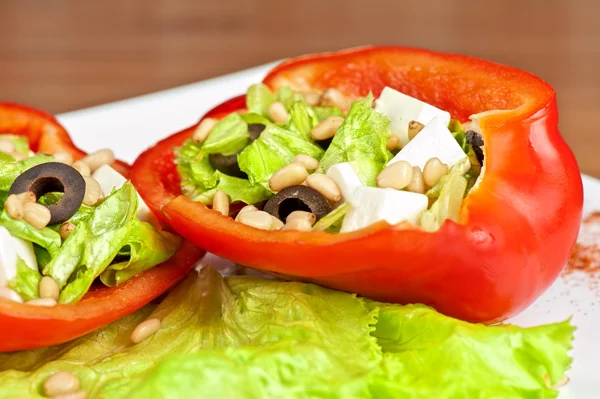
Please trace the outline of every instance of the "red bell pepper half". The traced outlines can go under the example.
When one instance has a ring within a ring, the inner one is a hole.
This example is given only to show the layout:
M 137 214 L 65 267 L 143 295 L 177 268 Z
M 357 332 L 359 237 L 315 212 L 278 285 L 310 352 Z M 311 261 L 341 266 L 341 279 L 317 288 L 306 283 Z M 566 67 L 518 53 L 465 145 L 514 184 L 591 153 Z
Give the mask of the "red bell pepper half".
M 194 126 L 167 138 L 143 153 L 133 165 L 132 179 L 142 196 L 155 211 L 161 211 L 165 220 L 180 234 L 211 252 L 256 269 L 363 295 L 381 301 L 430 304 L 443 313 L 473 322 L 497 322 L 516 314 L 534 301 L 556 278 L 566 263 L 574 246 L 580 223 L 583 198 L 581 177 L 575 158 L 558 131 L 555 90 L 539 78 L 517 69 L 470 57 L 399 47 L 368 47 L 334 53 L 306 56 L 286 61 L 268 73 L 263 82 L 273 89 L 289 85 L 294 90 L 318 90 L 336 88 L 350 97 L 360 97 L 372 92 L 377 96 L 388 86 L 450 112 L 453 118 L 465 122 L 475 113 L 485 142 L 484 176 L 463 202 L 459 223 L 448 220 L 434 233 L 392 226 L 384 222 L 351 233 L 331 234 L 323 232 L 263 231 L 239 223 L 181 195 L 178 176 L 173 161 L 173 149 L 191 136 Z M 245 107 L 244 97 L 238 97 L 212 110 L 204 117 L 219 117 Z
M 134 312 L 169 289 L 186 275 L 205 252 L 188 241 L 184 241 L 176 254 L 166 262 L 140 274 L 124 283 L 115 287 L 95 286 L 77 303 L 69 304 L 61 304 L 51 307 L 34 306 L 0 299 L 0 352 L 29 349 L 54 345 L 68 341 Z M 33 151 L 52 154 L 58 151 L 70 152 L 76 160 L 87 154 L 75 147 L 66 131 L 53 116 L 38 110 L 16 104 L 0 103 L 0 132 L 27 136 Z M 121 173 L 128 176 L 129 166 L 118 160 L 113 166 Z

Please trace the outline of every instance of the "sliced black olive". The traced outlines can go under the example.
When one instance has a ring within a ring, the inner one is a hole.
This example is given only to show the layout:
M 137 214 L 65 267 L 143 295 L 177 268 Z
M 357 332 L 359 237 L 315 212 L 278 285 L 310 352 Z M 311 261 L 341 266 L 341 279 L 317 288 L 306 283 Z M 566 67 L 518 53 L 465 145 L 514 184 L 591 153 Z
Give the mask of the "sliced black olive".
M 484 157 L 483 151 L 480 147 L 484 145 L 484 141 L 481 135 L 473 130 L 466 131 L 466 138 L 467 142 L 471 145 L 476 156 L 480 164 L 482 164 Z
M 256 124 L 248 124 L 248 130 L 250 137 L 250 142 L 251 142 L 257 139 L 264 130 L 265 130 L 266 126 L 262 124 L 254 123 Z
M 247 174 L 240 170 L 237 160 L 237 156 L 241 151 L 231 155 L 215 154 L 209 154 L 209 160 L 212 166 L 217 170 L 225 174 L 236 177 L 243 178 L 247 178 Z
M 45 194 L 53 192 L 60 192 L 64 193 L 62 197 L 57 203 L 47 206 L 51 214 L 50 224 L 62 223 L 75 214 L 81 205 L 84 198 L 86 187 L 85 181 L 81 174 L 75 169 L 68 165 L 56 162 L 48 162 L 31 168 L 22 174 L 15 180 L 10 189 L 9 194 L 20 194 L 29 191 L 34 193 L 38 199 Z
M 286 188 L 280 191 L 266 203 L 263 210 L 284 222 L 289 214 L 295 211 L 305 211 L 313 213 L 317 216 L 317 220 L 326 215 L 332 210 L 331 206 L 325 197 L 317 191 L 309 187 L 301 185 L 294 185 Z
M 328 139 L 317 141 L 316 142 L 322 149 L 327 150 L 331 143 L 333 139 L 333 137 Z

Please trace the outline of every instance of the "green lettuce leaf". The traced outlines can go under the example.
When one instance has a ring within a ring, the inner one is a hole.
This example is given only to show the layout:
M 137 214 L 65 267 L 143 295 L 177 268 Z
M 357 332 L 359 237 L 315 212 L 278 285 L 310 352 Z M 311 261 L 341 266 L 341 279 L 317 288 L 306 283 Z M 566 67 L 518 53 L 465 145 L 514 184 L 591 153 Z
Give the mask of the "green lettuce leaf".
M 0 139 L 9 140 L 13 143 L 17 152 L 24 154 L 29 154 L 30 149 L 28 137 L 20 135 L 6 134 L 0 134 Z
M 351 204 L 347 202 L 340 205 L 335 209 L 315 223 L 312 230 L 319 231 L 326 231 L 332 233 L 337 233 L 340 231 L 341 227 L 344 217 L 351 208 Z
M 244 149 L 238 156 L 238 163 L 241 170 L 247 174 L 250 182 L 254 184 L 261 184 L 266 190 L 270 190 L 268 182 L 272 175 L 279 169 L 292 162 L 294 157 L 299 154 L 307 154 L 319 160 L 323 154 L 322 148 L 312 141 L 308 139 L 301 133 L 297 131 L 291 131 L 275 125 L 268 125 L 257 140 Z
M 208 137 L 204 142 L 202 146 L 203 151 L 208 154 L 213 154 L 220 153 L 224 155 L 232 155 L 243 149 L 247 145 L 250 140 L 247 123 L 239 114 L 232 113 L 220 121 L 213 129 Z
M 246 98 L 246 102 L 248 110 L 253 113 L 268 117 L 268 109 L 271 104 L 275 101 L 275 97 L 271 91 L 265 84 L 259 83 L 250 86 L 247 92 Z
M 28 223 L 22 220 L 13 219 L 3 210 L 0 214 L 0 226 L 4 227 L 14 236 L 29 241 L 42 247 L 48 251 L 53 256 L 59 252 L 61 244 L 61 239 L 59 234 L 55 231 L 48 227 L 41 229 L 36 229 Z
M 193 200 L 207 204 L 211 204 L 214 194 L 217 190 L 221 190 L 228 194 L 231 202 L 243 202 L 249 204 L 259 202 L 270 197 L 270 192 L 266 191 L 262 186 L 251 183 L 249 180 L 226 175 L 214 169 L 211 164 L 207 153 L 202 150 L 202 145 L 191 140 L 187 140 L 176 152 L 176 162 L 181 181 L 182 192 Z
M 340 109 L 336 107 L 317 106 L 312 108 L 319 121 L 321 121 L 331 116 L 337 116 L 344 117 L 344 115 Z
M 353 103 L 344 122 L 340 127 L 320 162 L 318 171 L 324 173 L 333 165 L 344 162 L 352 162 L 356 172 L 362 183 L 369 186 L 375 186 L 376 177 L 393 155 L 385 147 L 390 134 L 388 127 L 390 123 L 388 119 L 371 108 L 373 96 L 370 95 Z
M 242 398 L 281 397 L 355 398 L 519 398 L 553 398 L 558 393 L 547 386 L 545 378 L 553 385 L 560 380 L 569 366 L 573 327 L 567 322 L 532 328 L 470 324 L 439 314 L 429 307 L 418 305 L 403 306 L 379 303 L 309 284 L 276 281 L 247 276 L 224 278 L 208 266 L 176 287 L 158 307 L 151 305 L 134 314 L 72 342 L 48 348 L 0 355 L 0 398 L 26 397 L 41 398 L 43 382 L 54 372 L 64 370 L 76 374 L 89 398 L 195 398 L 204 396 Z M 140 321 L 155 317 L 162 321 L 161 330 L 137 345 L 130 344 L 129 335 Z
M 300 101 L 293 104 L 290 111 L 290 119 L 286 128 L 286 129 L 297 133 L 307 141 L 311 141 L 311 130 L 315 127 L 319 120 L 313 110 L 305 102 Z
M 38 270 L 31 269 L 20 257 L 17 260 L 16 268 L 17 274 L 12 280 L 8 282 L 8 286 L 20 295 L 22 299 L 27 300 L 25 301 L 39 298 L 39 284 L 42 277 Z
M 32 157 L 17 161 L 11 156 L 7 154 L 1 153 L 0 162 L 0 191 L 8 191 L 17 177 L 32 167 L 43 163 L 52 162 L 54 158 L 51 156 L 43 154 L 37 154 Z
M 108 286 L 112 286 L 120 284 L 136 275 L 150 268 L 167 260 L 174 255 L 181 241 L 179 237 L 166 232 L 160 232 L 153 228 L 150 224 L 134 219 L 125 242 L 119 252 L 120 257 L 127 253 L 128 259 L 111 265 L 100 275 L 101 281 Z

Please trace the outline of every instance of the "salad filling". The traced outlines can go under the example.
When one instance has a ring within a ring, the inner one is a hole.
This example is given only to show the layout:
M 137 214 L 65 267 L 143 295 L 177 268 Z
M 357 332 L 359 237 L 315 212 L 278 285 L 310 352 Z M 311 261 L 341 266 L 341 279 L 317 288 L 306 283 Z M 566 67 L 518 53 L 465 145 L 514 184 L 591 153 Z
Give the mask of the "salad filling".
M 180 238 L 153 227 L 155 220 L 131 183 L 109 165 L 115 160 L 111 150 L 101 150 L 75 162 L 68 153 L 58 153 L 53 156 L 30 151 L 27 138 L 0 133 L 0 297 L 14 301 L 43 306 L 53 306 L 59 303 L 72 303 L 80 300 L 96 282 L 110 286 L 121 284 L 134 276 L 163 262 L 173 256 L 180 244 Z
M 460 122 L 451 118 L 449 113 L 386 86 L 375 102 L 371 94 L 353 102 L 334 89 L 317 92 L 299 93 L 285 87 L 273 92 L 262 83 L 249 87 L 246 97 L 247 111 L 231 113 L 221 120 L 207 118 L 200 122 L 192 138 L 176 149 L 175 161 L 181 178 L 182 192 L 194 200 L 202 202 L 242 223 L 265 230 L 317 230 L 337 233 L 358 230 L 381 221 L 435 232 L 447 218 L 458 222 L 462 202 L 480 176 L 484 158 L 482 135 L 474 130 L 464 130 Z M 296 212 L 306 212 L 305 218 L 288 218 Z M 229 203 L 245 203 L 245 208 L 229 207 Z

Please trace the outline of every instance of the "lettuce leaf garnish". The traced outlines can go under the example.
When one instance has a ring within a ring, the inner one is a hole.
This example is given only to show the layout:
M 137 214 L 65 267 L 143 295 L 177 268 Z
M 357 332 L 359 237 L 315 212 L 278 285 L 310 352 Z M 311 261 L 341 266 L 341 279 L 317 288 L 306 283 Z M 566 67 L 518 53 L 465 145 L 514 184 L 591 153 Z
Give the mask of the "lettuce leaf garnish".
M 24 397 L 41 398 L 43 381 L 53 372 L 65 370 L 76 374 L 89 398 L 195 398 L 201 396 L 247 398 L 274 397 L 365 398 L 461 398 L 465 397 L 554 398 L 558 393 L 550 387 L 562 378 L 570 363 L 569 352 L 574 328 L 567 321 L 536 328 L 509 326 L 488 327 L 464 322 L 444 316 L 423 305 L 400 306 L 374 302 L 348 294 L 298 282 L 282 282 L 247 276 L 223 279 L 214 269 L 207 267 L 181 284 L 158 306 L 150 305 L 136 313 L 69 343 L 48 348 L 0 355 L 0 398 Z M 153 316 L 162 320 L 161 330 L 138 345 L 130 344 L 129 335 L 138 323 Z

